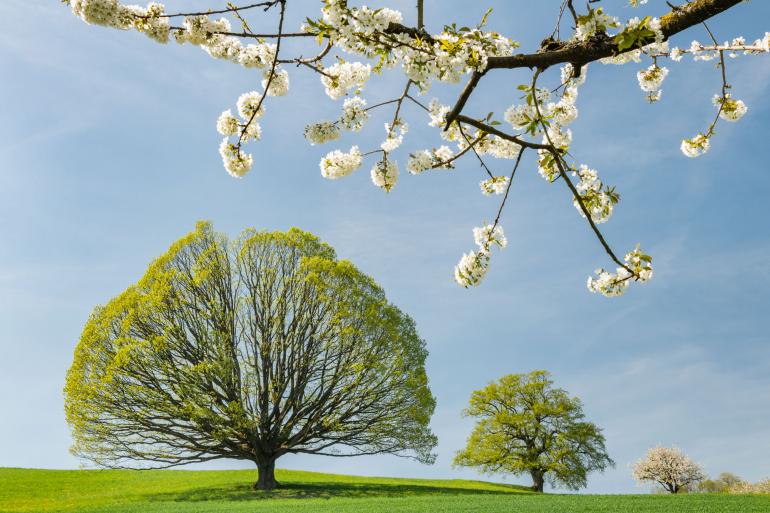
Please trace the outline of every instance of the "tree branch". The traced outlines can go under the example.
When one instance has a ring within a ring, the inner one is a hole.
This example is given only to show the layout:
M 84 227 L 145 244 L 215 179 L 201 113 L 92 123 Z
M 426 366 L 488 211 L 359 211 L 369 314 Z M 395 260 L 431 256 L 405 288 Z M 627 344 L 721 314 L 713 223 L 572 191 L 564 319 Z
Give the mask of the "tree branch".
M 530 54 L 520 54 L 502 57 L 490 57 L 485 71 L 493 69 L 508 69 L 525 67 L 532 68 L 539 67 L 543 69 L 553 65 L 569 62 L 582 65 L 617 54 L 617 46 L 608 35 L 601 37 L 595 37 L 583 42 L 568 42 L 558 49 Z M 695 25 L 699 24 L 724 11 L 738 4 L 743 0 L 696 0 L 684 6 L 675 8 L 661 18 L 661 31 L 666 39 Z M 640 45 L 638 44 L 627 51 L 638 49 Z
M 495 135 L 501 138 L 515 143 L 523 147 L 537 149 L 543 149 L 547 150 L 551 147 L 548 145 L 540 144 L 527 141 L 519 138 L 519 137 L 507 134 L 491 126 L 464 115 L 459 115 L 457 118 L 457 122 L 470 125 L 489 134 Z
M 424 31 L 424 0 L 417 0 L 417 26 L 419 30 Z
M 445 129 L 457 119 L 481 79 L 491 69 L 538 68 L 544 70 L 553 65 L 570 62 L 577 71 L 584 65 L 597 60 L 617 54 L 617 47 L 612 38 L 605 34 L 593 37 L 585 42 L 579 41 L 560 43 L 561 47 L 553 50 L 542 51 L 532 54 L 519 54 L 502 57 L 490 57 L 485 69 L 480 72 L 474 72 L 451 111 L 447 115 Z M 661 18 L 661 29 L 665 40 L 682 31 L 700 23 L 740 3 L 743 0 L 695 0 L 685 6 L 674 8 Z M 633 51 L 642 46 L 641 42 L 626 51 Z

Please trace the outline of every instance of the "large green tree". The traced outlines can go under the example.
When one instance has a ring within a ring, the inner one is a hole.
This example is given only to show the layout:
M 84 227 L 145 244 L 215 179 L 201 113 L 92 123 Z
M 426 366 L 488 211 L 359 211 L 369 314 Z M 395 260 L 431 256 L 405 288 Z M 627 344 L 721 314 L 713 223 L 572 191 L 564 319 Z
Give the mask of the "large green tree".
M 74 436 L 73 452 L 102 466 L 117 467 L 143 466 L 166 467 L 223 458 L 251 460 L 258 466 L 257 489 L 275 489 L 274 462 L 284 454 L 299 453 L 345 456 L 389 453 L 432 463 L 436 438 L 427 425 L 435 406 L 423 365 L 427 352 L 411 318 L 388 302 L 381 288 L 348 261 L 336 259 L 334 250 L 311 234 L 294 229 L 284 233 L 247 230 L 232 243 L 206 223 L 199 223 L 194 231 L 172 245 L 168 252 L 152 263 L 142 279 L 102 307 L 96 308 L 86 325 L 65 383 L 66 414 Z
M 455 465 L 477 467 L 488 473 L 531 474 L 533 490 L 542 492 L 546 480 L 554 486 L 561 485 L 571 489 L 578 489 L 587 486 L 587 475 L 594 470 L 602 470 L 615 464 L 607 454 L 601 429 L 585 420 L 580 400 L 569 396 L 565 390 L 554 387 L 548 372 L 540 370 L 524 374 L 507 375 L 472 394 L 469 407 L 463 413 L 480 419 L 468 440 L 466 448 L 457 453 L 454 461 Z

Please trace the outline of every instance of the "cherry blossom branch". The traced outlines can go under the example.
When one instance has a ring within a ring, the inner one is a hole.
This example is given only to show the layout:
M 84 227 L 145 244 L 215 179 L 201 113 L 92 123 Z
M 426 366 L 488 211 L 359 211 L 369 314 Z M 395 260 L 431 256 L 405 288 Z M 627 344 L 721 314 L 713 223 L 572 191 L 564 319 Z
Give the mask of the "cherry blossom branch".
M 271 39 L 286 38 L 309 37 L 316 37 L 316 34 L 308 32 L 282 33 L 283 34 L 269 33 L 264 34 L 254 33 L 250 33 L 245 31 L 241 32 L 219 31 L 212 31 L 211 34 L 217 35 L 221 35 L 251 39 Z M 169 30 L 176 31 L 185 31 L 185 27 L 175 26 L 171 26 Z
M 232 14 L 240 21 L 244 32 L 246 32 L 250 34 L 254 34 L 250 27 L 247 20 L 244 17 L 238 10 L 234 10 Z M 268 6 L 265 10 L 266 11 L 272 6 Z
M 564 14 L 567 9 L 569 10 L 571 14 L 576 27 L 578 23 L 578 17 L 571 0 L 562 0 L 562 1 L 556 23 L 553 31 L 550 37 L 558 40 L 560 37 L 560 28 L 562 23 L 562 19 Z
M 567 185 L 594 233 L 603 247 L 605 251 L 616 264 L 624 268 L 633 275 L 636 275 L 626 264 L 619 259 L 609 245 L 594 221 L 581 196 L 572 182 L 567 173 L 567 167 L 562 155 L 558 148 L 554 144 L 543 119 L 540 108 L 540 102 L 537 96 L 537 80 L 540 74 L 543 70 L 538 68 L 533 75 L 531 83 L 531 87 L 533 102 L 537 116 L 545 137 L 548 142 L 547 149 L 554 158 L 561 177 Z
M 568 151 L 572 132 L 561 130 L 578 116 L 575 103 L 583 66 L 599 59 L 619 65 L 646 55 L 652 59 L 652 66 L 636 74 L 643 92 L 658 91 L 668 69 L 657 65 L 663 56 L 677 62 L 685 52 L 694 54 L 695 60 L 719 59 L 722 77 L 722 94 L 713 100 L 719 109 L 707 132 L 682 141 L 682 153 L 693 158 L 705 152 L 719 120 L 736 121 L 748 110 L 745 104 L 729 95 L 724 52 L 770 53 L 770 34 L 748 46 L 742 36 L 720 46 L 705 21 L 734 6 L 742 0 L 690 0 L 659 18 L 633 18 L 624 25 L 598 8 L 581 17 L 572 0 L 561 0 L 555 32 L 541 43 L 538 52 L 514 54 L 517 42 L 484 28 L 490 9 L 474 29 L 452 24 L 433 36 L 425 31 L 425 0 L 416 0 L 416 26 L 402 25 L 403 13 L 387 8 L 353 7 L 341 0 L 325 0 L 319 19 L 309 18 L 299 32 L 284 32 L 287 0 L 270 0 L 202 12 L 164 14 L 162 5 L 153 3 L 146 8 L 111 1 L 103 12 L 85 9 L 82 3 L 65 1 L 84 22 L 118 28 L 136 30 L 163 44 L 174 36 L 178 42 L 198 45 L 214 57 L 260 71 L 264 91 L 244 93 L 237 101 L 239 119 L 226 109 L 217 120 L 217 131 L 224 136 L 219 149 L 226 169 L 233 177 L 242 177 L 252 168 L 253 156 L 240 153 L 245 141 L 261 139 L 261 127 L 254 121 L 262 116 L 267 96 L 282 96 L 289 91 L 289 74 L 279 66 L 293 64 L 318 73 L 330 99 L 345 98 L 339 118 L 305 126 L 305 138 L 314 145 L 340 139 L 342 131 L 359 132 L 370 118 L 369 111 L 394 104 L 392 123 L 386 126 L 387 138 L 378 149 L 362 154 L 356 144 L 347 152 L 338 149 L 329 152 L 319 162 L 322 177 L 338 180 L 361 167 L 362 157 L 382 153 L 382 161 L 376 158 L 370 175 L 375 185 L 389 192 L 398 179 L 398 163 L 390 157 L 401 145 L 408 128 L 404 104 L 407 99 L 429 113 L 431 126 L 443 129 L 442 138 L 457 145 L 410 154 L 407 169 L 414 175 L 431 168 L 448 167 L 472 151 L 488 176 L 479 184 L 484 195 L 504 194 L 494 224 L 474 229 L 474 238 L 480 250 L 463 255 L 454 277 L 461 286 L 477 285 L 488 269 L 490 244 L 505 246 L 506 240 L 499 221 L 510 193 L 511 183 L 526 149 L 538 149 L 540 174 L 552 183 L 562 177 L 574 198 L 574 206 L 584 216 L 609 257 L 620 266 L 616 276 L 602 270 L 594 281 L 589 278 L 588 289 L 608 295 L 623 293 L 614 285 L 631 278 L 646 282 L 652 275 L 651 258 L 638 248 L 625 255 L 625 264 L 615 254 L 596 225 L 608 219 L 619 197 L 614 188 L 603 185 L 594 169 L 578 165 Z M 508 134 L 491 115 L 478 119 L 462 113 L 489 70 L 528 68 L 532 74 L 531 87 L 519 86 L 527 92 L 525 104 L 512 104 L 504 116 L 514 130 Z M 400 96 L 369 106 L 360 93 L 370 76 L 401 64 L 407 81 Z M 452 106 L 442 105 L 435 98 L 428 107 L 411 94 L 413 84 L 425 93 L 433 82 L 454 83 L 463 76 L 468 80 Z M 260 8 L 266 11 L 280 4 L 277 33 L 255 34 L 248 25 L 246 10 Z M 698 23 L 704 24 L 714 46 L 694 42 L 689 48 L 668 50 L 668 38 Z M 280 57 L 287 47 L 281 42 L 288 37 L 318 38 L 319 48 Z M 550 92 L 537 89 L 538 78 L 547 69 L 563 62 L 561 84 Z M 484 160 L 489 158 L 516 159 L 510 178 L 494 175 Z M 560 27 L 568 25 L 570 14 L 575 24 L 574 36 L 565 41 L 560 40 Z M 334 47 L 346 55 L 327 69 L 324 62 Z M 187 16 L 182 27 L 172 27 L 169 18 Z M 563 89 L 560 101 L 546 105 L 553 93 Z M 240 21 L 243 31 L 231 30 L 230 21 Z M 360 57 L 360 62 L 347 62 L 347 54 Z M 220 19 L 209 19 L 212 14 L 227 14 Z
M 578 16 L 576 11 L 573 5 L 573 0 L 566 0 L 566 6 L 571 14 L 576 27 L 578 24 Z M 562 11 L 563 13 L 563 8 Z
M 448 127 L 459 115 L 481 79 L 489 71 L 495 69 L 535 68 L 544 69 L 557 64 L 572 63 L 574 69 L 579 69 L 586 64 L 621 53 L 626 53 L 640 48 L 647 43 L 640 40 L 622 52 L 618 51 L 617 43 L 607 34 L 597 35 L 586 41 L 557 42 L 558 49 L 543 49 L 536 53 L 497 57 L 489 57 L 484 71 L 474 72 L 453 108 L 447 116 L 446 121 Z M 699 24 L 736 5 L 743 0 L 696 0 L 683 7 L 676 7 L 661 18 L 661 31 L 665 40 L 674 35 L 695 25 Z
M 484 74 L 483 72 L 474 71 L 471 76 L 471 77 L 458 98 L 454 106 L 447 115 L 444 130 L 447 131 L 451 123 L 458 119 L 458 117 L 464 108 L 468 100 L 474 91 Z
M 711 45 L 700 45 L 696 48 L 679 48 L 677 52 L 681 55 L 690 54 L 694 55 L 702 53 L 715 52 L 722 50 L 729 52 L 762 53 L 767 51 L 764 47 L 754 44 L 733 44 L 735 43 L 721 44 L 717 44 Z M 657 54 L 661 56 L 671 57 L 672 52 Z
M 296 64 L 296 66 L 305 66 L 311 69 L 317 73 L 332 79 L 335 77 L 325 72 L 321 67 L 314 64 L 321 61 L 331 50 L 333 46 L 332 42 L 328 42 L 324 50 L 314 57 L 305 59 L 301 56 L 297 58 L 291 59 L 278 60 L 278 64 Z
M 236 146 L 239 155 L 244 137 L 247 133 L 248 128 L 256 117 L 269 91 L 276 73 L 275 73 L 278 62 L 282 39 L 281 35 L 283 30 L 283 25 L 285 17 L 286 3 L 287 0 L 277 0 L 280 4 L 280 12 L 278 26 L 278 36 L 276 43 L 275 55 L 272 60 L 270 71 L 265 83 L 264 90 L 260 98 L 249 119 L 240 134 Z
M 525 150 L 523 147 L 517 156 L 516 160 L 508 181 L 504 195 L 499 208 L 494 222 L 492 231 L 494 232 L 494 230 L 498 225 L 510 191 L 513 179 L 521 161 Z
M 397 103 L 396 108 L 394 114 L 393 120 L 388 131 L 388 137 L 389 139 L 392 135 L 395 127 L 398 121 L 400 112 L 404 101 L 408 95 L 410 89 L 413 84 L 413 80 L 408 79 L 404 90 L 401 96 L 391 103 Z
M 494 69 L 508 69 L 525 67 L 532 68 L 546 68 L 557 64 L 572 63 L 578 67 L 603 58 L 618 54 L 617 44 L 607 34 L 589 39 L 584 42 L 565 42 L 558 49 L 530 54 L 519 54 L 502 57 L 490 57 L 485 72 Z M 661 31 L 665 40 L 676 34 L 713 17 L 739 4 L 743 0 L 694 0 L 685 6 L 676 8 L 661 17 Z M 624 53 L 641 48 L 647 43 L 641 40 L 622 52 Z
M 178 13 L 170 14 L 164 14 L 157 17 L 170 18 L 192 16 L 206 16 L 215 14 L 238 13 L 236 12 L 252 9 L 258 7 L 265 7 L 265 11 L 269 10 L 272 7 L 277 4 L 280 0 L 270 0 L 243 6 L 234 6 L 219 10 L 211 10 L 199 12 Z
M 633 275 L 636 275 L 626 264 L 619 259 L 609 245 L 594 221 L 583 200 L 567 173 L 563 157 L 556 147 L 551 143 L 549 150 L 555 159 L 561 177 L 571 191 L 574 198 L 578 203 L 591 228 L 605 251 L 616 264 L 624 268 Z
M 494 178 L 493 174 L 482 158 L 479 154 L 475 147 L 471 147 L 475 156 L 479 161 L 481 166 L 485 171 L 490 178 Z M 467 144 L 470 144 L 470 141 L 463 128 L 461 124 L 458 124 L 459 131 L 465 140 Z
M 515 143 L 523 147 L 537 149 L 547 149 L 551 148 L 547 145 L 531 142 L 506 133 L 499 130 L 490 125 L 481 122 L 465 115 L 458 115 L 456 121 L 459 123 L 467 124 L 490 134 L 495 135 L 501 138 Z
M 724 56 L 724 50 L 718 49 L 720 61 L 719 66 L 721 69 L 721 77 L 722 83 L 721 94 L 722 102 L 720 102 L 719 107 L 714 119 L 706 133 L 706 137 L 708 138 L 712 136 L 721 115 L 724 109 L 725 101 L 728 97 L 728 93 L 727 91 L 730 87 L 727 81 L 726 74 L 726 64 Z M 704 27 L 715 46 L 719 44 L 714 35 L 708 26 L 707 23 L 703 22 Z
M 417 27 L 419 31 L 424 31 L 424 0 L 417 0 Z
M 474 147 L 486 137 L 486 134 L 482 134 L 472 141 L 470 141 L 463 133 L 463 135 L 468 143 L 468 146 L 450 158 L 444 160 L 432 165 L 430 169 L 436 169 L 446 167 L 450 167 L 453 162 L 459 159 L 470 151 L 475 151 Z
M 430 109 L 421 102 L 416 99 L 412 96 L 408 94 L 407 94 L 406 98 L 410 100 L 418 106 L 427 112 L 430 112 Z
M 373 110 L 380 107 L 398 102 L 401 98 L 394 98 L 392 99 L 380 102 L 376 104 L 370 106 L 364 109 L 366 111 Z

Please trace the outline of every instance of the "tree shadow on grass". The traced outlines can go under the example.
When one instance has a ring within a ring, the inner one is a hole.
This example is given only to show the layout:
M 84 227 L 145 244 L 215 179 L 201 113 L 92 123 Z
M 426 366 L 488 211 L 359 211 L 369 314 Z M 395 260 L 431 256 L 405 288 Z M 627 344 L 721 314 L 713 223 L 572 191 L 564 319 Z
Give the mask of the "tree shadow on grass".
M 397 497 L 428 495 L 466 495 L 471 494 L 492 495 L 527 494 L 532 492 L 516 485 L 498 485 L 501 490 L 478 489 L 470 487 L 447 487 L 437 486 L 381 483 L 292 482 L 280 485 L 278 489 L 268 492 L 254 490 L 251 484 L 242 484 L 213 487 L 204 487 L 172 493 L 152 494 L 146 498 L 151 501 L 180 502 L 224 501 L 249 501 L 269 499 L 321 499 L 342 498 Z

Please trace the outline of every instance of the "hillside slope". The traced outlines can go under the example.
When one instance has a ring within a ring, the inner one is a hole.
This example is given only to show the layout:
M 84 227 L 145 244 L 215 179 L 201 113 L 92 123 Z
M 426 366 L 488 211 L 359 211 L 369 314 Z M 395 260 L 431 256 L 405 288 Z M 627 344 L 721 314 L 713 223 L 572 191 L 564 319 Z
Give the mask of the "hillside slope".
M 535 494 L 522 487 L 481 481 L 374 478 L 280 470 L 276 473 L 282 488 L 274 492 L 256 492 L 251 488 L 257 472 L 248 470 L 228 471 L 205 471 L 49 470 L 0 468 L 0 513 L 270 513 L 381 513 L 402 512 L 425 513 L 674 513 L 770 513 L 770 497 L 698 494 L 689 496 L 631 495 L 612 496 Z

